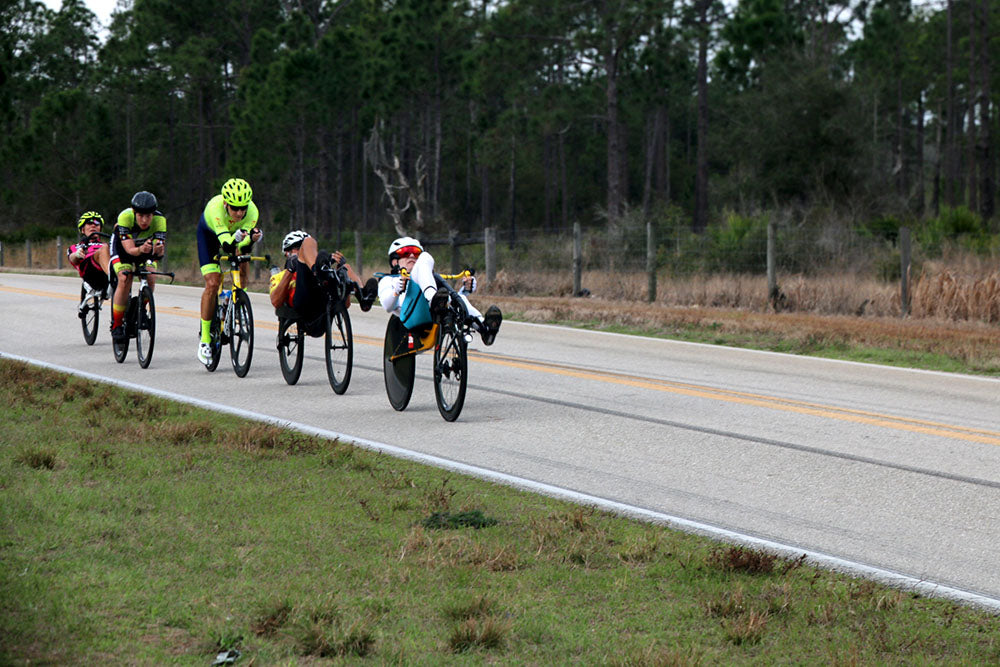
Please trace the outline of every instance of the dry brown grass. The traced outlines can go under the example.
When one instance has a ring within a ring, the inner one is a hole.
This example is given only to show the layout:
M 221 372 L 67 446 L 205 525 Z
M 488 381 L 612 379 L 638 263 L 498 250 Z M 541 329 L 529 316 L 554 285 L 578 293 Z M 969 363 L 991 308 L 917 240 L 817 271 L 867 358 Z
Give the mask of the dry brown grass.
M 678 277 L 659 275 L 657 283 L 657 297 L 654 304 L 647 304 L 647 277 L 643 273 L 612 274 L 592 271 L 582 273 L 581 283 L 591 298 L 610 303 L 652 305 L 674 308 L 717 308 L 774 314 L 776 307 L 768 300 L 767 281 L 764 275 L 712 274 Z M 987 263 L 966 260 L 952 264 L 927 263 L 911 282 L 911 317 L 1000 323 L 1000 273 Z M 776 308 L 782 312 L 856 316 L 899 317 L 901 313 L 900 284 L 860 277 L 849 272 L 816 276 L 794 275 L 781 276 L 779 282 L 780 300 Z M 570 272 L 500 271 L 488 288 L 489 295 L 499 297 L 572 297 L 572 280 Z

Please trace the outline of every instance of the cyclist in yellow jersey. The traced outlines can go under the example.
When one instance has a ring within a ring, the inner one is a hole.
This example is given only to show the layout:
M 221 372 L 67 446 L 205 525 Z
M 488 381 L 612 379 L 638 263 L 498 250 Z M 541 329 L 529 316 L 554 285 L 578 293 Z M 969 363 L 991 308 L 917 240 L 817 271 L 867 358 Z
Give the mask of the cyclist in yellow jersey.
M 252 200 L 252 189 L 244 179 L 231 178 L 222 186 L 220 194 L 215 196 L 207 203 L 197 227 L 198 254 L 205 285 L 201 300 L 201 334 L 198 351 L 198 360 L 207 365 L 211 361 L 210 338 L 210 326 L 217 302 L 217 296 L 222 278 L 221 268 L 215 258 L 220 254 L 248 254 L 254 243 L 258 242 L 263 235 L 257 224 L 259 212 Z M 246 285 L 248 278 L 248 264 L 240 267 L 241 282 Z
M 111 238 L 110 255 L 112 282 L 116 283 L 113 299 L 112 339 L 119 340 L 126 337 L 123 326 L 124 315 L 128 305 L 135 267 L 141 263 L 149 262 L 154 269 L 157 261 L 165 255 L 166 219 L 157 208 L 158 204 L 155 196 L 147 191 L 139 191 L 133 197 L 130 206 L 119 213 Z M 149 279 L 150 289 L 154 287 L 155 281 L 151 275 Z

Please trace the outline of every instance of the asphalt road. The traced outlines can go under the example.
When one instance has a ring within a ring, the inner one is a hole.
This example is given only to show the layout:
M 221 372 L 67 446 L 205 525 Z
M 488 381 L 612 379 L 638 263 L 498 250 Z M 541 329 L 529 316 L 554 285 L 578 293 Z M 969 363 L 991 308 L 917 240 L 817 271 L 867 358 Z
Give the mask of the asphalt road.
M 830 558 L 829 562 L 903 576 L 905 582 L 919 582 L 1000 609 L 1000 380 L 901 369 L 508 322 L 491 348 L 476 340 L 470 348 L 470 383 L 464 411 L 455 424 L 443 421 L 435 407 L 429 354 L 417 358 L 417 381 L 409 408 L 399 413 L 390 407 L 383 387 L 381 352 L 387 315 L 377 306 L 368 314 L 351 307 L 356 342 L 353 379 L 345 396 L 334 395 L 327 381 L 320 339 L 307 339 L 305 369 L 296 387 L 283 382 L 275 349 L 276 321 L 265 294 L 252 294 L 257 334 L 252 370 L 241 380 L 232 371 L 226 350 L 217 372 L 209 373 L 196 360 L 199 288 L 157 286 L 157 337 L 151 368 L 140 369 L 133 348 L 124 364 L 113 361 L 105 311 L 96 345 L 85 345 L 76 313 L 79 279 L 0 273 L 0 352 L 305 425 L 475 468 L 482 475 L 500 474 L 507 482 L 578 494 L 579 499 L 672 521 L 687 528 Z

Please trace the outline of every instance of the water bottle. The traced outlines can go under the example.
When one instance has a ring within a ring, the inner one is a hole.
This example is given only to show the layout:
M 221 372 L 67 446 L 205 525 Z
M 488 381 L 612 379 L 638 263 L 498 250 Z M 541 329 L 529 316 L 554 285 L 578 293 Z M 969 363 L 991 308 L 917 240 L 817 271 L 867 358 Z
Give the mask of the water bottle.
M 221 302 L 223 307 L 227 306 L 230 300 L 232 292 L 231 290 L 223 290 L 221 293 Z

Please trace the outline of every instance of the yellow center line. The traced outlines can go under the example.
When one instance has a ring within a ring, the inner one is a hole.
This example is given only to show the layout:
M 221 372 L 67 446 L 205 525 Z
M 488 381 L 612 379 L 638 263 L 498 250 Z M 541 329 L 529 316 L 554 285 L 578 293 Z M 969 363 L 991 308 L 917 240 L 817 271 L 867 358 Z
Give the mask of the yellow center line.
M 612 384 L 770 409 L 929 435 L 1000 446 L 1000 432 L 959 426 L 938 422 L 908 418 L 868 411 L 844 408 L 778 397 L 604 371 L 585 370 L 549 362 L 527 361 L 496 355 L 470 352 L 470 357 L 482 363 Z M 0 286 L 1 291 L 77 301 L 78 297 L 56 293 Z M 200 319 L 199 313 L 174 307 L 163 309 L 162 313 Z M 372 337 L 356 336 L 355 342 L 381 347 L 384 341 Z M 255 326 L 277 332 L 277 322 L 255 319 Z

